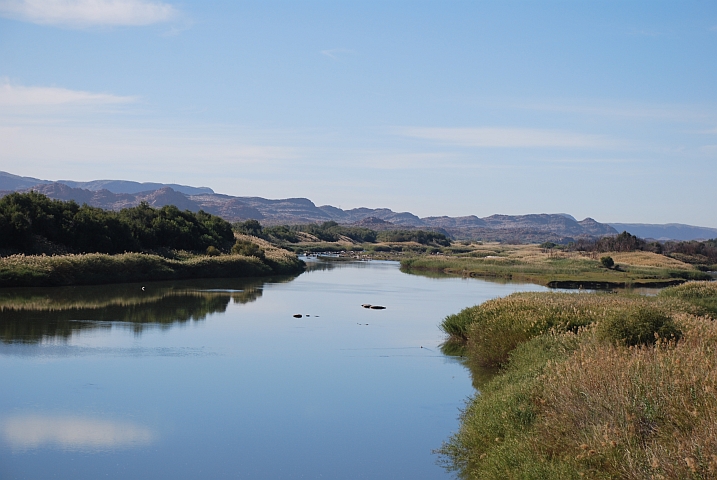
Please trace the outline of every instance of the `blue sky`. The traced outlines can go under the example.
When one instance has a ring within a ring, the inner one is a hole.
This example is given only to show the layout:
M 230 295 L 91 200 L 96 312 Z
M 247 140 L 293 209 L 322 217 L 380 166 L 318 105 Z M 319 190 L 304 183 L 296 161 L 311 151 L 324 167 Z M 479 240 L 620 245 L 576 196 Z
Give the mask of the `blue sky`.
M 717 227 L 714 204 L 717 175 L 717 2 L 556 2 L 244 1 L 218 2 L 123 0 L 0 0 L 0 170 L 47 179 L 91 180 L 109 178 L 208 186 L 223 194 L 274 198 L 303 197 L 344 208 L 383 207 L 424 215 L 515 214 L 564 212 L 605 222 L 684 223 Z

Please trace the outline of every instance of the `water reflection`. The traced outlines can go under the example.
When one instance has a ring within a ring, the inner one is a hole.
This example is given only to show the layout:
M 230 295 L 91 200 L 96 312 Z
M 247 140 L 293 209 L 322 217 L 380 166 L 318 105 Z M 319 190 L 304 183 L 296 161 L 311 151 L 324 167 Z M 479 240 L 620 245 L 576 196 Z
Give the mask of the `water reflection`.
M 468 347 L 464 342 L 449 340 L 440 345 L 441 352 L 445 355 L 459 360 L 470 373 L 473 387 L 479 392 L 486 383 L 496 376 L 500 369 L 499 367 L 487 367 L 478 363 L 468 355 Z
M 337 257 L 333 258 L 325 257 L 312 257 L 300 257 L 306 262 L 306 272 L 317 271 L 326 271 L 343 268 L 349 268 L 353 269 L 360 268 L 371 268 L 370 262 L 346 257 Z
M 280 283 L 290 281 L 296 277 L 274 277 L 257 279 L 209 279 L 190 281 L 111 285 L 43 288 L 0 289 L 0 340 L 4 343 L 38 343 L 48 339 L 68 340 L 74 333 L 84 330 L 112 328 L 112 322 L 126 322 L 138 335 L 147 327 L 169 328 L 173 325 L 204 320 L 208 314 L 224 312 L 231 301 L 243 304 L 254 301 L 260 297 L 265 283 Z
M 3 439 L 15 450 L 26 450 L 44 447 L 53 447 L 68 450 L 77 450 L 94 451 L 123 448 L 145 446 L 150 444 L 155 440 L 156 436 L 150 429 L 130 422 L 104 420 L 84 417 L 64 416 L 25 415 L 7 418 L 1 423 Z
M 435 270 L 415 269 L 401 267 L 401 272 L 408 274 L 413 275 L 436 279 L 463 278 L 464 279 L 479 279 L 488 282 L 498 284 L 514 284 L 519 285 L 524 284 L 524 282 L 512 280 L 507 278 L 487 276 L 486 277 L 473 275 L 464 275 L 449 273 L 442 271 Z

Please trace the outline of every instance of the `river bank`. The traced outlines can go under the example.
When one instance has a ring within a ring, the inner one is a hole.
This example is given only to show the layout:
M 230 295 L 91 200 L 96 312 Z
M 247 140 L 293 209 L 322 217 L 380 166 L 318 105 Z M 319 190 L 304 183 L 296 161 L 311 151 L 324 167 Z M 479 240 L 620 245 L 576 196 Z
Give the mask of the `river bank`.
M 708 280 L 712 278 L 708 273 L 700 271 L 692 265 L 666 256 L 650 252 L 609 252 L 598 254 L 583 252 L 557 252 L 534 245 L 513 245 L 487 244 L 472 247 L 463 255 L 427 255 L 401 259 L 401 267 L 407 271 L 431 271 L 467 277 L 490 278 L 500 278 L 513 281 L 529 282 L 556 288 L 608 289 L 613 288 L 668 287 L 690 280 Z M 609 268 L 605 267 L 600 260 L 604 257 L 612 258 L 614 265 Z
M 26 287 L 84 285 L 207 278 L 257 277 L 301 273 L 306 266 L 295 254 L 276 247 L 261 239 L 239 235 L 238 239 L 258 245 L 263 252 L 263 256 L 250 256 L 237 254 L 203 255 L 180 251 L 171 251 L 169 256 L 150 253 L 126 253 L 113 255 L 100 253 L 57 255 L 30 255 L 18 254 L 0 258 L 0 287 Z
M 460 430 L 439 450 L 446 468 L 459 472 L 461 478 L 504 478 L 507 471 L 512 478 L 713 478 L 717 463 L 714 453 L 717 442 L 714 427 L 717 417 L 717 361 L 713 353 L 717 342 L 717 284 L 710 282 L 692 282 L 663 290 L 655 297 L 599 293 L 523 293 L 489 301 L 447 317 L 441 326 L 454 344 L 465 345 L 469 365 L 475 368 L 500 366 L 499 374 L 479 384 L 480 392 L 471 399 L 462 413 Z

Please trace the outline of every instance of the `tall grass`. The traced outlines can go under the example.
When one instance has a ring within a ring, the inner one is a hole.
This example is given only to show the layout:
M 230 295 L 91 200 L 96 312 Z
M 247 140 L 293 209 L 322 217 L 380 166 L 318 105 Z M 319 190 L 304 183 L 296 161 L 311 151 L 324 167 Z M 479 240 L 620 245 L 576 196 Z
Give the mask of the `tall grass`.
M 676 298 L 685 300 L 704 308 L 714 315 L 717 315 L 717 282 L 712 282 L 703 281 L 699 282 L 691 282 L 678 286 L 665 289 L 660 292 L 659 296 L 665 298 Z
M 533 448 L 540 448 L 544 455 L 554 458 L 568 457 L 576 469 L 586 473 L 599 472 L 612 478 L 716 478 L 717 470 L 717 358 L 714 353 L 717 342 L 717 326 L 711 318 L 680 315 L 676 319 L 685 336 L 679 342 L 660 344 L 656 347 L 629 348 L 587 340 L 566 361 L 551 365 L 542 379 L 543 388 L 536 397 L 540 406 L 539 417 L 531 443 Z
M 580 328 L 601 321 L 608 322 L 612 319 L 627 316 L 641 308 L 651 307 L 665 316 L 682 310 L 697 314 L 705 313 L 704 309 L 679 299 L 641 297 L 600 293 L 542 293 L 526 292 L 513 294 L 507 297 L 491 300 L 477 306 L 467 308 L 457 314 L 446 317 L 439 327 L 448 335 L 467 341 L 472 358 L 480 364 L 490 366 L 504 363 L 513 349 L 534 337 L 553 331 L 561 332 L 576 331 Z
M 260 258 L 237 255 L 207 256 L 201 255 L 173 259 L 151 254 L 133 253 L 127 253 L 118 255 L 92 254 L 45 256 L 34 256 L 16 255 L 0 258 L 0 287 L 78 285 L 84 285 L 196 278 L 221 278 L 263 276 L 301 271 L 302 265 L 298 259 L 268 257 L 263 262 Z
M 503 358 L 503 371 L 485 384 L 463 411 L 460 430 L 438 451 L 445 466 L 465 478 L 495 479 L 510 478 L 558 479 L 571 478 L 717 478 L 717 324 L 712 317 L 699 315 L 705 308 L 689 301 L 691 296 L 703 300 L 717 297 L 713 284 L 694 283 L 676 287 L 655 298 L 591 294 L 518 294 L 475 307 L 460 318 L 468 343 L 468 356 L 492 360 Z M 631 343 L 617 326 L 636 326 L 651 333 Z M 500 342 L 503 334 L 520 341 L 510 346 L 491 347 L 480 343 Z M 671 325 L 680 335 L 654 336 L 666 325 Z

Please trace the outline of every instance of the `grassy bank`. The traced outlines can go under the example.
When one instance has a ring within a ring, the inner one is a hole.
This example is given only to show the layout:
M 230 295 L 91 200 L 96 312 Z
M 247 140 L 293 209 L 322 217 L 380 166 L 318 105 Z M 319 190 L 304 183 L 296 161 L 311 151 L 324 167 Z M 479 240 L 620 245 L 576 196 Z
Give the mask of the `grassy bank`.
M 469 361 L 479 365 L 501 365 L 500 374 L 481 385 L 481 391 L 468 404 L 462 416 L 460 430 L 438 451 L 447 469 L 456 470 L 461 478 L 491 479 L 504 478 L 561 479 L 578 478 L 714 478 L 717 473 L 717 360 L 716 283 L 697 282 L 669 288 L 652 298 L 592 293 L 565 294 L 561 293 L 518 294 L 484 303 L 447 318 L 441 327 L 457 341 L 466 342 Z
M 262 276 L 303 272 L 304 264 L 293 254 L 273 246 L 268 242 L 257 238 L 239 235 L 238 239 L 258 245 L 263 252 L 263 256 L 249 256 L 237 254 L 212 255 L 200 255 L 183 252 L 172 252 L 171 256 L 143 253 L 127 253 L 114 255 L 95 253 L 45 256 L 15 255 L 0 258 L 0 287 L 83 285 L 200 278 L 225 278 Z
M 712 278 L 708 274 L 699 270 L 692 265 L 659 254 L 648 252 L 615 252 L 596 255 L 584 252 L 558 252 L 541 248 L 536 245 L 511 245 L 487 244 L 473 246 L 461 255 L 433 255 L 410 258 L 401 260 L 403 270 L 411 271 L 438 271 L 456 275 L 503 279 L 527 282 L 561 288 L 573 288 L 650 287 L 668 286 L 681 283 L 687 280 L 704 280 Z M 611 256 L 616 266 L 607 269 L 600 260 L 603 256 Z

